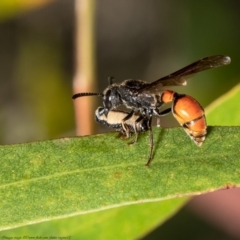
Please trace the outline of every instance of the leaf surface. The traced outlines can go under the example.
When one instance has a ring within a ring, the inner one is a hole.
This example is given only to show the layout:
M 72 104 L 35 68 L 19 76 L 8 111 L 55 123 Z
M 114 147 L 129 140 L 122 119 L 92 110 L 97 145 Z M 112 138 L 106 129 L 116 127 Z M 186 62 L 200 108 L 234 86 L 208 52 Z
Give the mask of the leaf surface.
M 209 132 L 207 140 L 201 148 L 197 147 L 184 132 L 181 128 L 167 129 L 154 129 L 155 147 L 155 154 L 154 159 L 150 167 L 145 167 L 149 151 L 149 134 L 142 134 L 137 144 L 128 146 L 122 139 L 116 138 L 117 134 L 113 133 L 85 137 L 61 139 L 15 145 L 1 146 L 0 151 L 1 174 L 0 181 L 0 200 L 1 217 L 0 221 L 1 229 L 4 229 L 47 220 L 61 218 L 130 204 L 163 200 L 184 196 L 198 194 L 224 188 L 240 185 L 240 166 L 239 153 L 240 149 L 239 138 L 240 127 L 209 127 Z

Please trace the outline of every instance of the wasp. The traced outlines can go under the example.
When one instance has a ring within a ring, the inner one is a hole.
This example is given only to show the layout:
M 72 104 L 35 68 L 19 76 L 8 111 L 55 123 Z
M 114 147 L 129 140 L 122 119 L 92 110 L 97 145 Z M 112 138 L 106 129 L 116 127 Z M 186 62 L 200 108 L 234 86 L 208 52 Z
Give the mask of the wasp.
M 122 83 L 113 83 L 113 77 L 109 77 L 109 86 L 101 93 L 80 93 L 74 94 L 72 98 L 74 99 L 85 96 L 102 96 L 104 109 L 101 111 L 107 116 L 109 112 L 123 105 L 131 111 L 121 120 L 122 128 L 128 138 L 130 133 L 129 126 L 125 123 L 135 114 L 139 115 L 135 122 L 141 121 L 139 119 L 146 118 L 149 123 L 150 138 L 153 146 L 153 136 L 151 126 L 152 117 L 155 116 L 160 117 L 161 115 L 160 108 L 167 103 L 172 103 L 171 111 L 173 115 L 193 141 L 199 146 L 202 144 L 207 133 L 207 125 L 203 108 L 201 106 L 195 99 L 190 96 L 183 94 L 179 94 L 167 88 L 173 86 L 187 86 L 187 79 L 193 75 L 202 71 L 226 65 L 230 63 L 231 61 L 230 57 L 222 55 L 216 55 L 201 59 L 173 73 L 149 83 L 141 80 L 131 79 L 124 80 Z M 153 157 L 151 154 L 146 165 L 149 165 Z

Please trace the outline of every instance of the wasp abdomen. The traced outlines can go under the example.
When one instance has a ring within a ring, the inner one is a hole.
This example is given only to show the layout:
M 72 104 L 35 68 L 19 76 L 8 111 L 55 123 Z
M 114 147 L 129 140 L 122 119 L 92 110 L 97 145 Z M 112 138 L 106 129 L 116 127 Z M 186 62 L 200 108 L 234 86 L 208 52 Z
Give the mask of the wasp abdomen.
M 201 106 L 195 99 L 187 95 L 180 94 L 174 93 L 174 99 L 172 109 L 173 114 L 176 119 L 183 127 L 186 132 L 189 136 L 196 144 L 196 145 L 201 146 L 201 145 L 205 139 L 205 137 L 207 133 L 207 125 L 203 108 Z

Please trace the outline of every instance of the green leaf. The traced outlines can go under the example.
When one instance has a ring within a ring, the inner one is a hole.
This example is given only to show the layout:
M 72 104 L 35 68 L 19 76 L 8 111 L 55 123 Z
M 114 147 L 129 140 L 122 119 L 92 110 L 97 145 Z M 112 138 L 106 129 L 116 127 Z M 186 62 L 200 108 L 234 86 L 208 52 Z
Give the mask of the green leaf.
M 207 121 L 209 125 L 234 126 L 239 126 L 240 124 L 240 116 L 239 112 L 240 106 L 239 108 L 240 96 L 240 84 L 236 86 L 231 90 L 216 100 L 209 106 L 207 107 L 206 111 L 207 117 Z
M 135 239 L 141 236 L 167 219 L 171 216 L 182 206 L 185 201 L 185 198 L 176 198 L 171 200 L 130 205 L 120 207 L 73 217 L 45 222 L 29 226 L 13 229 L 10 231 L 4 231 L 0 234 L 3 236 L 18 236 L 22 237 L 27 236 L 34 237 L 39 236 L 46 237 L 55 236 L 58 240 L 61 237 L 67 237 L 64 239 Z
M 149 151 L 149 138 L 148 133 L 142 134 L 137 144 L 128 146 L 122 139 L 116 139 L 117 133 L 75 138 L 70 138 L 16 145 L 2 146 L 0 150 L 1 177 L 0 182 L 0 204 L 1 214 L 0 223 L 1 229 L 11 228 L 27 224 L 92 212 L 133 203 L 138 203 L 163 200 L 189 195 L 198 194 L 224 188 L 240 185 L 240 166 L 239 153 L 240 149 L 239 138 L 240 127 L 210 127 L 208 137 L 202 148 L 197 147 L 184 132 L 182 128 L 166 129 L 154 129 L 155 145 L 155 154 L 154 159 L 150 167 L 145 167 Z

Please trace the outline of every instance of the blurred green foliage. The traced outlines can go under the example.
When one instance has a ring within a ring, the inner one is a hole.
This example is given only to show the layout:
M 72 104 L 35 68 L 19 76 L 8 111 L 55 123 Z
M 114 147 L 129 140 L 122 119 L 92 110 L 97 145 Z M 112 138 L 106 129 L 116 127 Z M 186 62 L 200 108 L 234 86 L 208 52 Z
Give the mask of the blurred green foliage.
M 39 8 L 54 1 L 55 0 L 34 0 L 36 1 L 28 0 L 1 0 L 0 3 L 0 21 L 3 21 L 7 19 L 13 18 L 20 14 L 27 11 L 34 10 L 34 8 Z

